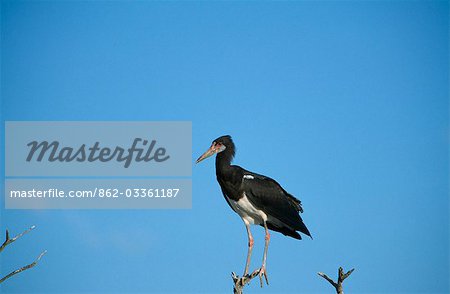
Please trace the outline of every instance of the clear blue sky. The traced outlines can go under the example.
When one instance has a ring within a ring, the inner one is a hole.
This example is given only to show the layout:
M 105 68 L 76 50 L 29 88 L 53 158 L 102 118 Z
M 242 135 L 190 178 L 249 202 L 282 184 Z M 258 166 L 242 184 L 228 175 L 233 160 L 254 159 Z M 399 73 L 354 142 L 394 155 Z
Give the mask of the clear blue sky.
M 449 59 L 449 5 L 446 1 L 294 2 L 103 2 L 37 2 L 1 1 L 1 80 L 2 120 L 188 120 L 193 122 L 193 160 L 206 149 L 214 138 L 224 134 L 232 134 L 238 149 L 235 163 L 253 171 L 274 177 L 290 192 L 302 200 L 305 212 L 303 217 L 315 239 L 299 241 L 274 233 L 268 255 L 269 286 L 259 290 L 259 281 L 252 282 L 247 292 L 260 293 L 274 292 L 331 293 L 333 288 L 315 274 L 321 270 L 334 277 L 339 266 L 357 269 L 344 285 L 348 293 L 449 292 L 449 203 L 448 198 L 449 102 L 448 97 Z M 4 210 L 2 200 L 1 227 L 16 233 L 34 224 L 38 228 L 3 252 L 1 271 L 4 275 L 17 266 L 33 260 L 43 248 L 49 251 L 38 266 L 11 279 L 2 286 L 3 293 L 65 292 L 231 292 L 231 271 L 242 272 L 246 253 L 246 234 L 241 219 L 232 212 L 224 200 L 215 179 L 213 159 L 193 167 L 193 206 L 192 210 L 28 211 Z M 260 266 L 263 244 L 263 228 L 253 227 L 256 240 L 252 268 Z

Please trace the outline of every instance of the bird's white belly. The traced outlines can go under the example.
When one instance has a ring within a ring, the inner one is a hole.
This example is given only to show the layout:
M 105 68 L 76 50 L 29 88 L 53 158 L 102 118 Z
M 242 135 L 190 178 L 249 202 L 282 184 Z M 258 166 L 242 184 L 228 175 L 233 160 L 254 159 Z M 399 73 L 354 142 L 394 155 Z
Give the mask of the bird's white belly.
M 244 193 L 243 197 L 237 201 L 231 200 L 233 199 L 228 199 L 230 203 L 233 208 L 246 223 L 251 224 L 258 224 L 256 225 L 263 224 L 266 220 L 267 222 L 267 215 L 261 210 L 260 210 L 253 206 Z

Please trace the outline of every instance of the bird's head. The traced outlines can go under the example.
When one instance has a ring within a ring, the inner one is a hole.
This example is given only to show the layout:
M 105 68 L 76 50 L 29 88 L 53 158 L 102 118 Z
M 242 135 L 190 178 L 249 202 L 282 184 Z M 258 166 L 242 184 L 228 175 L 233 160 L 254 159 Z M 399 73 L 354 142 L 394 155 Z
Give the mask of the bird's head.
M 232 139 L 230 135 L 226 135 L 218 138 L 213 141 L 209 149 L 198 158 L 196 162 L 197 163 L 215 154 L 217 154 L 226 150 L 230 153 L 231 157 L 235 156 L 234 155 L 235 149 L 234 144 Z

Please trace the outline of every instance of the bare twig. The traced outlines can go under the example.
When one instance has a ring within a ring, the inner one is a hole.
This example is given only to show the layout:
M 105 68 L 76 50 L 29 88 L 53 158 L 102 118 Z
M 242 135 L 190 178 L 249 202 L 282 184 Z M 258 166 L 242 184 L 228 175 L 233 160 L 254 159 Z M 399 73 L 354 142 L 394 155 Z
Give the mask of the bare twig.
M 350 275 L 354 270 L 354 268 L 349 271 L 346 273 L 344 273 L 344 271 L 342 267 L 339 267 L 338 274 L 338 280 L 339 281 L 335 282 L 325 274 L 321 272 L 318 273 L 318 275 L 322 277 L 330 283 L 335 289 L 337 294 L 344 294 L 342 284 L 344 280 L 350 276 Z
M 232 277 L 234 285 L 233 289 L 233 293 L 236 294 L 242 294 L 243 292 L 243 288 L 244 288 L 246 284 L 250 283 L 250 281 L 254 278 L 259 275 L 261 269 L 257 269 L 250 274 L 251 275 L 246 275 L 242 277 L 240 277 L 236 274 L 233 271 L 232 273 Z
M 325 274 L 321 272 L 320 272 L 317 274 L 327 280 L 331 285 L 332 283 L 332 286 L 336 288 L 337 287 L 337 283 L 335 282 Z
M 46 253 L 48 251 L 44 250 L 37 258 L 35 261 L 18 269 L 13 271 L 4 277 L 0 279 L 0 284 L 11 277 L 21 272 L 31 268 L 35 266 Z M 2 252 L 6 247 L 7 246 L 15 241 L 19 238 L 28 233 L 36 227 L 33 225 L 28 229 L 12 238 L 10 238 L 8 229 L 7 231 L 6 229 L 6 235 L 5 240 L 1 246 L 0 247 L 0 252 Z
M 12 238 L 9 237 L 9 232 L 6 228 L 6 237 L 4 242 L 1 246 L 0 248 L 0 252 L 2 252 L 6 246 L 12 243 L 18 239 L 19 238 L 28 233 L 36 227 L 33 225 L 28 229 L 23 232 Z
M 0 284 L 2 283 L 9 278 L 21 272 L 31 268 L 34 267 L 47 252 L 46 250 L 39 255 L 35 261 L 31 263 L 16 270 L 15 270 L 4 277 L 0 279 Z

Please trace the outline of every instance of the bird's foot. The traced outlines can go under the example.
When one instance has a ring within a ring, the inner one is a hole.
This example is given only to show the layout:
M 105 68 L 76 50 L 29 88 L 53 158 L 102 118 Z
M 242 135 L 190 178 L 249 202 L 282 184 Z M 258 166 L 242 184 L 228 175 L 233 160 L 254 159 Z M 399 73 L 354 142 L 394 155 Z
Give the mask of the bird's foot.
M 263 286 L 263 275 L 265 279 L 267 285 L 269 285 L 267 273 L 265 265 L 263 265 L 259 270 L 258 274 L 260 279 L 260 284 L 262 288 Z

